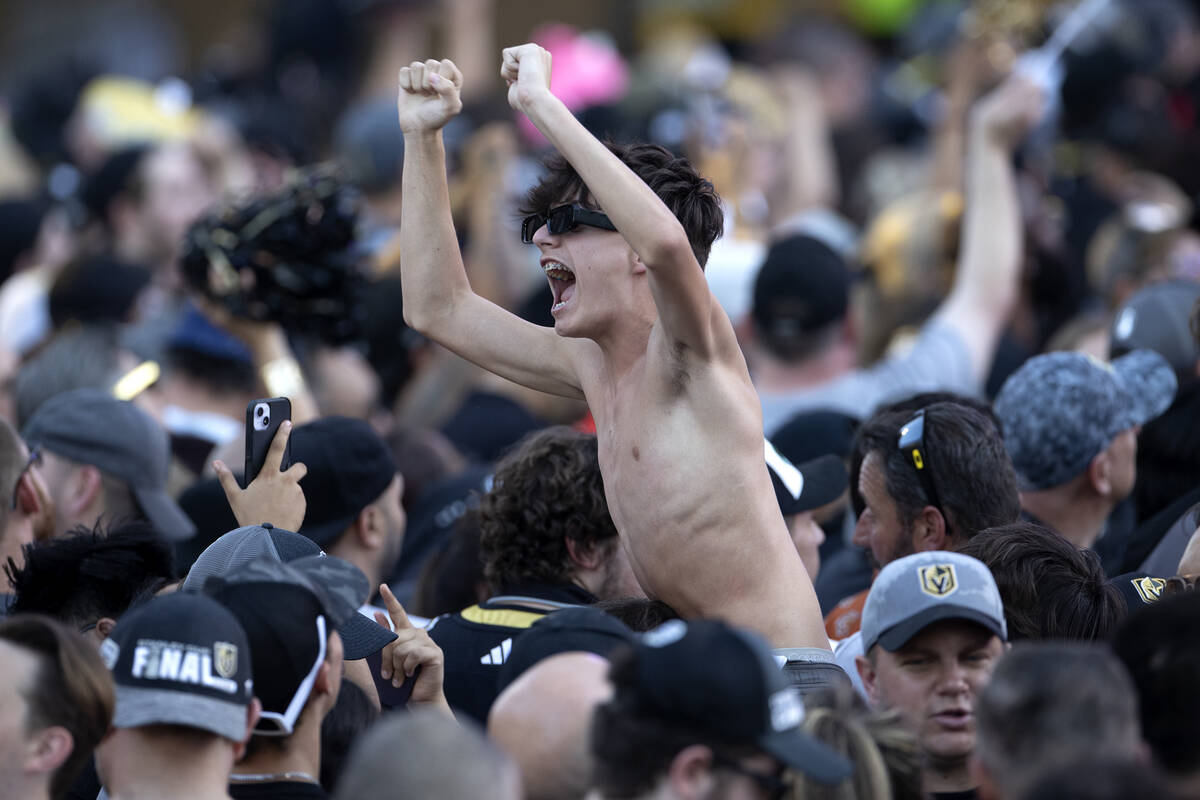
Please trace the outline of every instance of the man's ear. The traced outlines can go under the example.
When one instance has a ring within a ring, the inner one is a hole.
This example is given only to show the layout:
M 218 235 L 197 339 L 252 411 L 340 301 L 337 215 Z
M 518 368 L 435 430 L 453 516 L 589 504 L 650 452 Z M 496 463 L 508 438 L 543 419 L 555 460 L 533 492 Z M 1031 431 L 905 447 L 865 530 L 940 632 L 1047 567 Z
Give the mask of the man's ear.
M 1113 492 L 1112 479 L 1112 460 L 1109 456 L 1108 447 L 1095 456 L 1088 465 L 1087 474 L 1088 480 L 1094 491 L 1102 497 L 1108 497 Z
M 66 728 L 59 726 L 52 726 L 36 733 L 28 742 L 26 770 L 40 774 L 51 774 L 69 758 L 74 748 L 73 736 Z
M 75 517 L 82 513 L 85 509 L 89 508 L 102 491 L 102 475 L 97 467 L 90 465 L 82 465 L 75 472 L 73 476 L 70 491 L 66 494 L 67 512 L 70 516 Z
M 365 507 L 359 514 L 354 523 L 354 533 L 357 540 L 364 549 L 371 550 L 380 549 L 383 545 L 386 534 L 381 513 L 374 503 Z
M 261 702 L 257 697 L 253 697 L 250 704 L 247 708 L 246 727 L 245 733 L 241 741 L 234 743 L 234 762 L 236 763 L 244 757 L 248 742 L 253 733 L 255 725 L 261 716 L 262 708 Z
M 101 617 L 97 622 L 94 630 L 99 640 L 102 641 L 110 636 L 116 624 L 116 620 L 108 617 Z
M 931 505 L 927 505 L 921 510 L 913 524 L 913 547 L 916 552 L 922 552 L 947 549 L 948 539 L 945 520 L 941 512 Z
M 696 800 L 709 796 L 714 781 L 712 772 L 713 760 L 713 752 L 706 746 L 697 744 L 688 746 L 675 755 L 669 766 L 667 777 L 673 796 L 689 800 Z
M 878 687 L 876 681 L 877 675 L 876 671 L 869 658 L 864 655 L 856 656 L 855 663 L 860 679 L 867 694 L 868 699 L 872 707 L 879 708 L 878 691 Z
M 585 570 L 599 569 L 604 563 L 604 548 L 592 541 L 586 542 L 566 536 L 567 554 L 576 565 Z

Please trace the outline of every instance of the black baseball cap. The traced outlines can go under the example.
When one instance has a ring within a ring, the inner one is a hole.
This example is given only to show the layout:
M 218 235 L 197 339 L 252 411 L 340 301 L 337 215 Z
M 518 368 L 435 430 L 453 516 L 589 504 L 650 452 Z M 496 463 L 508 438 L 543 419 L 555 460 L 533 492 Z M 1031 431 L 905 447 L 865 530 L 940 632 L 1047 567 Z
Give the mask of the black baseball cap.
M 1115 314 L 1111 327 L 1111 352 L 1113 359 L 1138 349 L 1152 350 L 1160 354 L 1178 374 L 1192 375 L 1200 358 L 1200 345 L 1191 328 L 1191 320 L 1200 300 L 1200 283 L 1181 279 L 1176 279 L 1153 284 L 1136 293 Z
M 838 498 L 848 488 L 848 474 L 842 459 L 835 455 L 823 455 L 796 466 L 769 441 L 765 441 L 766 459 L 777 501 L 784 516 L 797 514 L 818 508 Z
M 300 482 L 307 504 L 304 522 L 298 532 L 322 546 L 330 544 L 348 528 L 362 510 L 379 498 L 396 476 L 396 465 L 389 448 L 368 423 L 362 420 L 335 416 L 322 418 L 294 429 L 289 440 L 293 460 L 303 463 L 308 472 Z
M 303 558 L 324 555 L 320 547 L 311 540 L 296 533 L 273 527 L 269 523 L 258 526 L 246 526 L 232 530 L 219 538 L 201 553 L 190 569 L 183 585 L 184 590 L 200 591 L 210 578 L 227 576 L 236 569 L 262 556 L 284 563 L 293 564 Z M 358 612 L 338 625 L 338 631 L 343 641 L 346 660 L 358 660 L 377 652 L 396 638 L 395 634 Z M 366 579 L 357 568 L 351 567 L 361 576 L 362 586 L 366 586 Z M 366 600 L 368 589 L 364 589 L 359 605 Z
M 270 736 L 289 736 L 311 693 L 318 672 L 326 657 L 328 636 L 360 616 L 356 608 L 365 601 L 368 589 L 366 579 L 358 568 L 338 558 L 316 554 L 285 563 L 264 555 L 238 566 L 223 575 L 210 577 L 204 582 L 203 591 L 231 611 L 245 629 L 251 647 L 254 673 L 260 676 L 256 693 L 264 707 L 255 734 Z
M 852 277 L 843 258 L 821 240 L 811 236 L 801 234 L 786 237 L 771 244 L 755 280 L 753 295 L 752 318 L 759 331 L 777 341 L 786 341 L 792 338 L 815 332 L 846 316 Z
M 564 652 L 587 652 L 606 657 L 618 646 L 635 642 L 638 635 L 616 617 L 593 607 L 581 606 L 555 611 L 543 617 L 514 639 L 512 648 L 498 675 L 498 691 L 502 691 L 522 674 L 542 660 Z
M 116 687 L 116 705 L 113 724 L 117 729 L 162 724 L 180 725 L 207 731 L 234 741 L 241 741 L 246 733 L 247 709 L 255 693 L 251 667 L 252 657 L 248 637 L 236 616 L 212 598 L 179 592 L 154 598 L 124 614 L 100 649 L 101 657 L 112 672 Z
M 632 685 L 618 685 L 617 692 L 632 691 L 641 703 L 662 718 L 718 740 L 742 742 L 758 747 L 765 753 L 821 783 L 837 784 L 852 774 L 852 766 L 843 756 L 800 730 L 806 712 L 799 693 L 779 669 L 765 641 L 757 635 L 714 620 L 673 620 L 643 635 L 633 650 L 634 665 Z
M 171 450 L 167 433 L 155 420 L 131 402 L 117 399 L 98 389 L 82 388 L 57 394 L 43 403 L 31 417 L 22 434 L 29 447 L 38 446 L 64 458 L 94 467 L 125 482 L 148 520 L 169 540 L 178 541 L 190 538 L 195 532 L 195 526 L 166 490 Z

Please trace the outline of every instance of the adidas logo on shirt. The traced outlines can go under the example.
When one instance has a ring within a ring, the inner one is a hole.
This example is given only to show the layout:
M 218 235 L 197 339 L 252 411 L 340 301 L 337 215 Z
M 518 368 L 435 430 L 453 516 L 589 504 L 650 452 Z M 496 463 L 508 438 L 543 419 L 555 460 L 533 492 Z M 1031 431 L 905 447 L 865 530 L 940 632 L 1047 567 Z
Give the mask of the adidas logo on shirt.
M 498 645 L 492 648 L 490 652 L 484 655 L 480 660 L 480 664 L 499 666 L 505 663 L 511 651 L 513 641 L 511 637 L 504 640 Z

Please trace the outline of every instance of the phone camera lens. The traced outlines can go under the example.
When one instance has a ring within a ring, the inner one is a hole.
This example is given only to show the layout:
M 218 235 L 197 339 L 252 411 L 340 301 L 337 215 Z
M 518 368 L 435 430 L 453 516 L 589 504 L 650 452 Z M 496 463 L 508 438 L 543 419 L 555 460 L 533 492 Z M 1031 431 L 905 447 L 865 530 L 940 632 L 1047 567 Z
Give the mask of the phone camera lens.
M 261 416 L 265 413 L 265 409 L 263 407 L 259 406 L 256 410 L 256 415 Z
M 270 424 L 270 417 L 268 416 L 264 416 L 262 420 L 262 424 L 265 426 L 269 426 Z

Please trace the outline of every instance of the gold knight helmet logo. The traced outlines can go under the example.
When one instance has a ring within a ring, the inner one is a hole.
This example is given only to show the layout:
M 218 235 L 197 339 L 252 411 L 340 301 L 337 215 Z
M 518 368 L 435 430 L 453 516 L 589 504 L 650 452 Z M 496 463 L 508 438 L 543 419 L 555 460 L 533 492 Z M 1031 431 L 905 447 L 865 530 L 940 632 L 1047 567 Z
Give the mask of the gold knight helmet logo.
M 215 642 L 213 647 L 214 657 L 214 667 L 218 675 L 224 678 L 232 678 L 237 674 L 238 660 L 238 649 L 236 645 L 224 642 Z
M 932 564 L 919 568 L 919 578 L 922 592 L 937 598 L 945 597 L 956 591 L 958 587 L 954 564 Z

